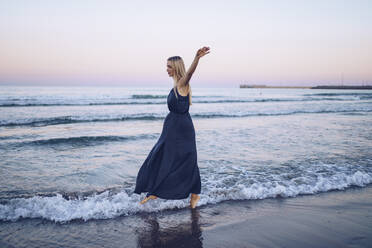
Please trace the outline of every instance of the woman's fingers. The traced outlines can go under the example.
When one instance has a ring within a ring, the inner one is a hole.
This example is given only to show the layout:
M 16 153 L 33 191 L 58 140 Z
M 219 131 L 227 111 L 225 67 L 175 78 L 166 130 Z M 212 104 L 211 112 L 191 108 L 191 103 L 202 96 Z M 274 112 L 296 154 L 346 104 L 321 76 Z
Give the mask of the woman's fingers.
M 199 49 L 198 48 L 197 55 L 199 57 L 201 57 L 209 53 L 210 51 L 209 52 L 210 48 L 205 46 L 203 47 Z
M 198 50 L 199 51 L 207 51 L 211 48 L 207 47 L 203 47 Z
M 210 51 L 209 47 L 203 47 L 202 55 L 200 56 L 203 56 L 209 53 L 210 53 L 209 49 Z

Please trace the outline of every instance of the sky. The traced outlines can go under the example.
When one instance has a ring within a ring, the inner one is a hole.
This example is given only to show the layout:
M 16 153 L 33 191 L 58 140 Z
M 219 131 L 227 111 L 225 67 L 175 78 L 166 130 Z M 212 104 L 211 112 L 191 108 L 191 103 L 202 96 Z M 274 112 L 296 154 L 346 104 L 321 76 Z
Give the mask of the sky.
M 143 86 L 173 86 L 173 81 L 166 72 L 166 61 L 168 57 L 177 55 L 183 58 L 187 70 L 191 64 L 198 49 L 204 46 L 210 46 L 210 53 L 201 58 L 190 82 L 191 86 L 210 87 L 237 87 L 241 84 L 263 84 L 275 86 L 306 86 L 331 84 L 358 85 L 372 85 L 372 0 L 285 0 L 175 1 L 145 1 L 53 0 L 0 0 L 0 85 L 94 85 Z

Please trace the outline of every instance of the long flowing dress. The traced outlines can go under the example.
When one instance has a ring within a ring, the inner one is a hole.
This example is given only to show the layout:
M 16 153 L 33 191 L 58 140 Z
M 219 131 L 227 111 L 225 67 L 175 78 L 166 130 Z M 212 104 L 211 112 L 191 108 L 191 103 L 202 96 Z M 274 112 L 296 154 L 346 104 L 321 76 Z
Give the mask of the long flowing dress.
M 138 173 L 134 193 L 141 194 L 141 192 L 148 192 L 146 196 L 154 195 L 164 199 L 184 199 L 188 197 L 190 193 L 200 194 L 201 186 L 200 175 L 197 160 L 197 153 L 194 126 L 189 111 L 189 96 L 184 96 L 180 95 L 176 86 L 174 91 L 173 87 L 167 96 L 167 103 L 169 111 L 164 121 L 161 135 L 143 163 Z

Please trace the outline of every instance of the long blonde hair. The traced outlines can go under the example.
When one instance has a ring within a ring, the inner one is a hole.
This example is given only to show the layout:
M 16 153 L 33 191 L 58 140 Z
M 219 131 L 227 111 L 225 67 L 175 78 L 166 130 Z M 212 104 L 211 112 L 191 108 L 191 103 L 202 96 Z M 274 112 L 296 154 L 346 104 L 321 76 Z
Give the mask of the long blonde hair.
M 186 75 L 186 73 L 185 66 L 183 60 L 180 56 L 172 56 L 167 59 L 168 62 L 169 60 L 173 69 L 174 67 L 175 71 L 175 72 L 173 76 L 174 81 L 174 85 L 173 89 L 176 96 L 178 99 L 178 96 L 176 92 L 177 83 L 180 79 Z M 191 95 L 192 93 L 190 84 L 188 84 L 189 98 L 189 105 L 192 105 Z

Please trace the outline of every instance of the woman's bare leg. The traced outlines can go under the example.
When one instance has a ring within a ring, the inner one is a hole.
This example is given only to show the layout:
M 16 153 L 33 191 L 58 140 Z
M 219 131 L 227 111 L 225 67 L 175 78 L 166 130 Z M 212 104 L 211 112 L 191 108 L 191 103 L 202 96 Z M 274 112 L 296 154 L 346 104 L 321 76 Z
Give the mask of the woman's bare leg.
M 191 208 L 195 208 L 197 203 L 200 198 L 200 196 L 196 194 L 192 193 L 191 196 L 190 202 L 190 206 Z

